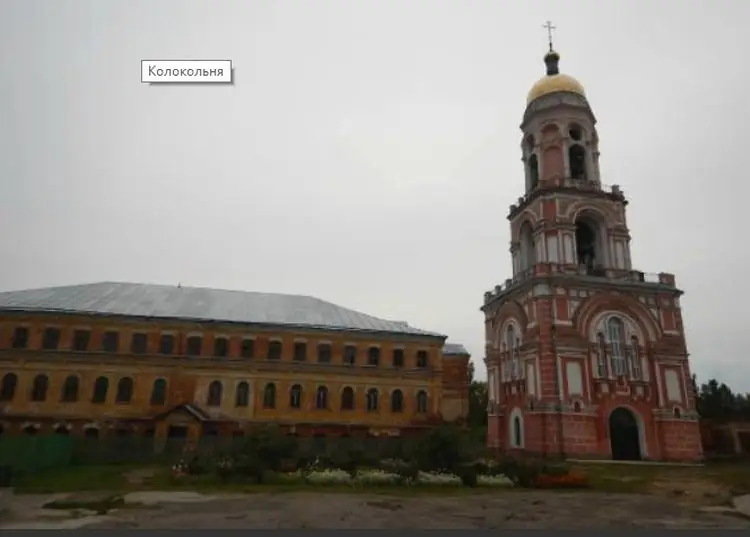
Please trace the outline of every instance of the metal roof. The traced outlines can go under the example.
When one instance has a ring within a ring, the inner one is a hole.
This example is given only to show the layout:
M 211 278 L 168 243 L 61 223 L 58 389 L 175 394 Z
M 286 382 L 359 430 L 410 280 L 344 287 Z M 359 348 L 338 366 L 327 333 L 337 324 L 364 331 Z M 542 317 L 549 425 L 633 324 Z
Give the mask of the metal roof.
M 135 283 L 102 282 L 88 284 L 42 288 L 16 291 L 0 292 L 0 311 L 16 311 L 46 313 L 76 313 L 206 321 L 269 325 L 349 331 L 380 332 L 413 336 L 446 337 L 440 334 L 415 328 L 402 321 L 389 321 L 354 311 L 310 296 L 238 291 Z
M 443 347 L 443 355 L 448 356 L 470 356 L 470 354 L 466 348 L 463 345 L 455 343 L 445 343 Z

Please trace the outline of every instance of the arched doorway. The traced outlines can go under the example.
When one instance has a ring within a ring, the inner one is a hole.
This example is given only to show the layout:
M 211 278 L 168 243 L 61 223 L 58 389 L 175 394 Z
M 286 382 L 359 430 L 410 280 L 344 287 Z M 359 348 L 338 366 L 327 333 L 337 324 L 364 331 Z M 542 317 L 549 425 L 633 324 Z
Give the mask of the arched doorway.
M 622 407 L 618 407 L 610 414 L 609 421 L 609 429 L 612 459 L 616 460 L 637 461 L 642 459 L 640 432 L 637 418 L 631 410 Z

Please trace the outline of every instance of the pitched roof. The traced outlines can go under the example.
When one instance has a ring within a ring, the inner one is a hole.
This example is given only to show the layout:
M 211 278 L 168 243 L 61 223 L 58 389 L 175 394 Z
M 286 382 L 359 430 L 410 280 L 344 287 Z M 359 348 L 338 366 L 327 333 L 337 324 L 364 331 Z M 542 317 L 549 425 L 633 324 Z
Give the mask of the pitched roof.
M 101 282 L 88 284 L 0 292 L 0 311 L 16 311 L 48 313 L 77 313 L 204 321 L 208 321 L 349 331 L 378 332 L 417 336 L 446 337 L 440 334 L 411 327 L 405 322 L 385 320 L 351 310 L 310 296 L 238 291 L 132 283 Z
M 443 356 L 470 356 L 470 353 L 468 351 L 463 345 L 455 343 L 445 343 L 443 347 Z

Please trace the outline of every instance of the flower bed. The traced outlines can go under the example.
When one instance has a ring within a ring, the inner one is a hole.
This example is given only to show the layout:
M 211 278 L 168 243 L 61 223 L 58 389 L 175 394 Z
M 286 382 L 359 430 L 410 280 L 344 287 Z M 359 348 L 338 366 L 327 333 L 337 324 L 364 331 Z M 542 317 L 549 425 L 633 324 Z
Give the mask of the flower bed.
M 416 480 L 408 480 L 399 474 L 377 469 L 364 470 L 358 471 L 354 477 L 348 472 L 338 469 L 324 469 L 305 472 L 299 471 L 281 474 L 280 481 L 290 483 L 304 483 L 320 486 L 330 486 L 341 485 L 371 487 L 378 486 L 418 485 L 439 487 L 443 486 L 450 487 L 460 487 L 462 482 L 460 477 L 450 473 L 428 472 L 419 472 Z M 512 482 L 504 476 L 489 476 L 483 475 L 478 477 L 478 485 L 484 487 L 513 487 Z

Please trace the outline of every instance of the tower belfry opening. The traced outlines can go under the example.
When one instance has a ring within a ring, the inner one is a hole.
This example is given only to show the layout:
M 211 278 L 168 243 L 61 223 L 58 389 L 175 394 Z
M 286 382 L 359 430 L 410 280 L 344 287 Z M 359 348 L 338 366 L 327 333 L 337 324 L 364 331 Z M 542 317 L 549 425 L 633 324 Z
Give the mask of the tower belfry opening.
M 570 175 L 573 180 L 582 181 L 586 181 L 585 156 L 585 149 L 580 145 L 574 144 L 570 146 L 568 153 L 570 170 Z
M 601 264 L 601 260 L 597 254 L 597 235 L 593 225 L 585 220 L 578 220 L 575 225 L 575 239 L 578 265 L 585 267 L 588 273 L 593 273 L 596 266 Z

